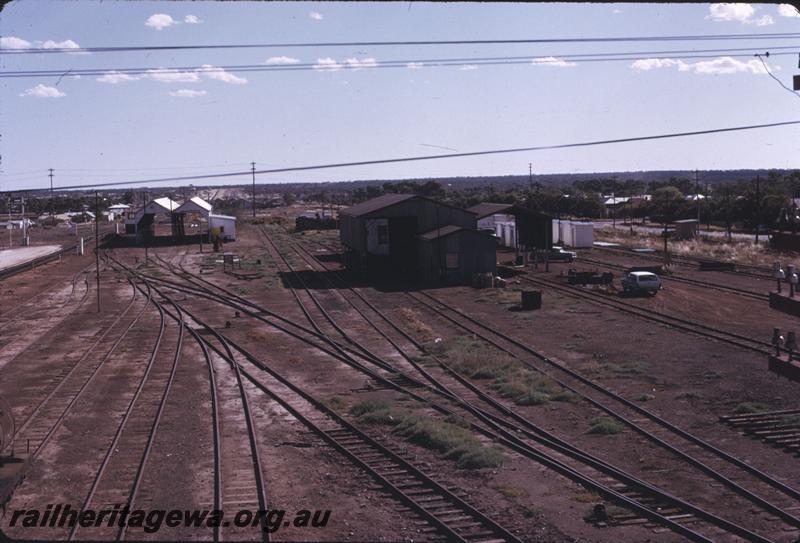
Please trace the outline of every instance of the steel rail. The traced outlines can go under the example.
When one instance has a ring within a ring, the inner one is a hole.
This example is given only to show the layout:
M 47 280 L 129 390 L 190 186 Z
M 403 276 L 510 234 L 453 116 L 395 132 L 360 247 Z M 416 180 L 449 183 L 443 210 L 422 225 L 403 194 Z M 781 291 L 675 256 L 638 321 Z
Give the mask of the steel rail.
M 500 438 L 503 444 L 524 455 L 552 468 L 609 498 L 623 504 L 638 512 L 643 516 L 686 536 L 695 541 L 710 541 L 709 539 L 677 523 L 621 493 L 578 472 L 559 461 L 534 449 L 507 432 L 503 431 L 507 438 Z M 731 532 L 743 534 L 751 541 L 769 541 L 749 531 L 696 507 L 656 489 L 652 490 L 660 494 L 665 501 L 680 504 L 700 517 L 704 516 L 716 520 L 716 524 L 724 526 Z M 352 361 L 344 361 L 354 366 L 373 378 L 414 398 L 431 406 L 444 414 L 454 415 L 455 413 L 394 383 L 383 378 Z M 596 459 L 589 457 L 583 453 L 589 463 L 601 471 L 623 477 L 629 485 L 649 491 L 651 486 L 617 470 Z M 498 435 L 481 427 L 475 429 L 492 439 L 497 439 Z M 575 450 L 566 452 L 576 454 Z
M 111 355 L 133 327 L 137 323 L 147 307 L 146 303 L 142 309 L 102 357 L 98 365 L 92 371 L 85 382 L 81 385 L 67 405 L 30 455 L 28 459 L 34 459 L 47 444 L 64 419 L 87 388 L 94 380 L 100 370 Z M 48 400 L 52 399 L 55 395 L 55 391 L 48 396 Z M 57 388 L 61 387 L 65 381 L 62 381 Z M 22 431 L 22 427 L 18 433 L 19 435 Z
M 771 270 L 762 267 L 751 265 L 735 263 L 735 268 L 748 268 L 756 271 L 744 271 L 739 269 L 731 270 L 719 270 L 719 272 L 764 279 L 772 279 Z M 618 252 L 628 256 L 633 256 L 647 260 L 663 262 L 663 252 L 664 251 L 656 250 L 656 254 L 661 253 L 662 256 L 657 256 L 653 254 L 640 253 L 624 247 L 601 247 L 595 246 L 592 248 L 607 252 Z M 670 260 L 698 268 L 703 263 L 713 263 L 713 259 L 705 259 L 701 257 L 689 257 L 677 255 L 671 255 Z
M 731 293 L 745 297 L 762 301 L 768 301 L 769 295 L 764 293 L 760 293 L 727 285 L 722 285 L 710 282 L 692 278 L 672 274 L 668 275 L 658 275 L 663 280 L 672 281 L 695 285 Z M 575 260 L 588 263 L 621 270 L 627 270 L 629 266 L 595 260 L 584 257 L 579 257 Z
M 135 391 L 129 402 L 117 427 L 112 440 L 94 476 L 92 483 L 82 504 L 81 510 L 88 510 L 106 469 L 109 464 L 136 403 L 143 390 L 155 361 L 164 336 L 166 325 L 164 311 L 157 303 L 156 305 L 159 315 L 159 328 L 158 333 L 141 378 Z M 80 524 L 75 522 L 71 527 L 68 537 L 70 541 L 74 540 Z M 152 296 L 148 295 L 148 300 L 152 300 Z M 137 470 L 137 477 L 140 471 Z
M 800 520 L 776 506 L 745 489 L 735 482 L 691 456 L 644 429 L 629 419 L 619 414 L 559 380 L 553 379 L 561 386 L 587 399 L 596 406 L 613 415 L 641 434 L 646 436 L 657 444 L 676 454 L 705 473 L 722 482 L 739 494 L 777 515 L 785 521 L 796 526 L 800 526 Z M 505 406 L 461 376 L 437 357 L 433 356 L 435 361 L 462 384 L 477 394 L 480 398 L 507 415 L 511 416 L 519 423 L 526 425 L 530 424 L 528 420 Z M 378 315 L 422 352 L 431 355 L 427 349 L 404 331 L 353 288 L 340 279 L 345 288 L 354 293 Z M 789 490 L 789 495 L 795 498 L 800 498 L 800 493 L 781 484 L 778 489 Z M 327 269 L 321 261 L 315 259 L 318 265 Z M 556 440 L 555 436 L 550 435 L 550 440 Z M 772 481 L 767 475 L 758 473 Z M 553 378 L 550 374 L 545 373 L 548 377 Z M 689 443 L 698 444 L 696 440 Z M 306 253 L 313 258 L 312 254 Z M 756 474 L 749 472 L 752 476 Z M 679 433 L 682 437 L 687 438 Z
M 652 412 L 640 406 L 574 370 L 555 361 L 540 352 L 505 334 L 500 333 L 457 309 L 426 293 L 421 293 L 433 301 L 483 330 L 491 333 L 556 369 L 563 372 L 585 385 L 622 404 L 690 442 L 699 446 L 766 483 L 790 497 L 800 499 L 799 491 L 750 465 L 727 452 L 684 430 Z M 598 401 L 591 398 L 560 379 L 532 364 L 512 351 L 504 347 L 481 332 L 466 326 L 452 319 L 448 319 L 461 328 L 476 336 L 552 379 L 561 386 L 580 395 L 597 407 L 611 414 L 614 411 Z M 433 311 L 447 319 L 449 317 L 441 311 Z M 419 303 L 425 307 L 426 303 Z
M 706 325 L 619 301 L 599 293 L 562 284 L 552 280 L 539 277 L 535 278 L 522 275 L 517 277 L 527 282 L 541 286 L 549 287 L 577 298 L 586 300 L 597 305 L 604 306 L 689 333 L 727 343 L 748 351 L 755 352 L 762 355 L 769 355 L 773 347 L 769 342 L 756 339 L 732 332 L 722 330 Z
M 67 373 L 63 375 L 54 389 L 49 392 L 25 418 L 15 434 L 15 436 L 22 431 L 27 428 L 34 416 L 38 414 L 46 402 L 50 400 L 68 378 L 75 372 L 77 368 L 94 350 L 129 311 L 133 305 L 137 297 L 137 289 L 131 284 L 133 294 L 129 303 L 125 308 L 114 320 L 101 335 L 85 352 L 82 356 L 72 367 Z
M 256 490 L 260 511 L 267 511 L 267 497 L 265 479 L 260 454 L 255 423 L 249 403 L 247 392 L 245 388 L 237 365 L 233 364 L 231 366 L 235 376 L 240 397 L 247 430 L 254 475 L 256 484 Z M 176 309 L 177 316 L 173 316 L 167 309 L 162 310 L 180 323 L 181 333 L 184 327 L 191 329 L 182 317 L 184 313 L 189 314 L 193 320 L 197 319 L 187 312 L 168 296 L 150 284 L 148 279 L 143 279 L 149 288 L 153 288 L 171 305 Z M 264 543 L 268 543 L 270 538 L 267 528 L 265 515 L 260 515 L 259 520 L 261 524 L 261 538 Z M 131 275 L 137 273 L 123 265 L 118 261 L 109 257 Z M 220 502 L 222 498 L 221 485 L 219 485 L 217 495 Z M 220 537 L 218 527 L 215 527 L 215 536 Z M 199 335 L 193 330 L 193 335 L 197 340 Z M 123 534 L 124 526 L 119 533 Z M 162 304 L 155 302 L 158 307 Z M 214 371 L 212 366 L 209 371 Z M 214 432 L 219 432 L 217 427 Z M 214 396 L 216 402 L 216 392 Z
M 128 506 L 133 509 L 138 495 L 146 465 L 151 453 L 154 440 L 159 428 L 169 394 L 171 390 L 177 370 L 183 345 L 184 332 L 183 317 L 177 305 L 168 300 L 175 308 L 180 320 L 178 336 L 171 366 L 170 373 L 159 403 L 158 409 L 149 432 L 145 448 L 141 456 L 127 502 Z M 122 523 L 117 534 L 116 540 L 120 541 L 125 539 L 127 524 Z M 161 303 L 152 298 L 150 300 L 157 306 L 163 320 L 164 310 Z M 139 394 L 141 387 L 137 392 L 137 399 Z
M 582 455 L 582 460 L 586 463 L 594 461 L 596 464 L 596 459 L 590 457 L 585 453 L 576 448 L 569 445 L 564 442 L 554 444 L 555 438 L 551 435 L 547 435 L 550 439 L 546 445 L 552 447 L 550 448 L 568 447 L 570 451 L 567 451 L 567 454 L 576 452 Z M 608 473 L 608 470 L 614 470 L 616 476 L 620 476 L 621 472 L 612 467 L 605 463 L 603 466 Z M 457 396 L 453 393 L 448 390 L 442 385 L 437 385 L 447 392 L 461 403 L 465 403 Z M 467 406 L 472 413 L 477 415 L 485 420 L 481 413 L 476 413 L 476 412 L 473 406 L 467 404 Z M 745 533 L 749 537 L 758 537 L 750 531 L 745 530 L 739 533 Z M 542 429 L 536 428 L 537 432 L 547 434 Z M 654 490 L 658 492 L 659 490 L 651 487 L 647 489 L 652 492 Z M 701 516 L 708 514 L 704 511 L 699 511 Z M 534 426 L 528 420 L 524 421 L 532 426 Z M 740 528 L 734 525 L 733 525 L 733 530 Z M 637 485 L 638 484 L 642 485 L 640 481 L 636 481 Z M 565 452 L 563 448 L 562 448 L 560 452 Z M 779 511 L 781 509 L 773 508 Z M 518 431 L 518 428 L 513 428 Z M 387 335 L 381 334 L 385 337 Z M 628 474 L 621 474 L 626 476 Z M 627 482 L 630 484 L 630 481 Z M 796 522 L 800 522 L 795 520 Z
M 508 436 L 516 441 L 503 440 L 505 444 L 514 450 L 539 461 L 573 477 L 577 477 L 584 485 L 594 489 L 602 494 L 626 505 L 644 516 L 687 536 L 694 540 L 707 541 L 708 539 L 669 519 L 650 510 L 634 500 L 587 477 L 560 463 L 552 464 L 552 458 L 543 457 L 542 454 L 512 436 Z M 697 516 L 709 520 L 711 524 L 721 527 L 732 533 L 736 533 L 745 538 L 752 541 L 769 541 L 754 533 L 655 488 L 645 482 L 639 480 L 587 455 L 581 451 L 572 448 L 566 450 L 567 454 L 582 456 L 582 460 L 591 463 L 595 469 L 614 474 L 618 477 L 626 477 L 629 484 L 647 491 L 659 494 L 665 501 L 680 504 L 684 509 L 692 512 Z M 411 391 L 405 391 L 409 395 L 436 407 L 430 400 L 422 399 Z M 488 432 L 488 437 L 496 439 L 498 435 Z M 402 390 L 402 388 L 389 382 L 390 386 Z M 487 430 L 478 428 L 482 433 L 487 434 Z M 450 415 L 454 413 L 443 410 Z M 369 374 L 369 370 L 361 369 Z

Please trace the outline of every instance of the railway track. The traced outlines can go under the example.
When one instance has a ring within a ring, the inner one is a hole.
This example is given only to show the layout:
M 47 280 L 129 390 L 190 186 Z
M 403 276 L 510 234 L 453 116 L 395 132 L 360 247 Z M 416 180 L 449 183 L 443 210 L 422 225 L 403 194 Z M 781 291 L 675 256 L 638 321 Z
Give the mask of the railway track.
M 248 352 L 241 346 L 202 322 L 198 316 L 191 314 L 193 319 L 212 335 L 215 343 L 202 334 L 210 349 L 233 365 L 256 386 L 289 411 L 302 423 L 376 479 L 393 494 L 444 535 L 448 541 L 511 541 L 515 543 L 518 539 L 396 453 L 374 440 L 328 408 L 323 403 L 282 376 Z M 246 369 L 245 361 L 259 370 L 258 374 Z
M 43 398 L 27 413 L 24 408 L 17 407 L 17 412 L 22 420 L 15 433 L 14 442 L 18 450 L 24 446 L 29 461 L 35 459 L 50 440 L 65 418 L 98 374 L 141 318 L 147 307 L 146 301 L 134 315 L 128 316 L 137 296 L 133 296 L 127 307 L 96 341 L 92 343 L 89 347 L 71 368 L 62 370 L 61 374 L 54 376 L 47 386 L 49 390 Z M 115 330 L 119 330 L 117 335 L 111 333 Z
M 781 449 L 800 458 L 800 409 L 787 410 L 744 414 L 735 414 L 721 417 L 720 420 L 738 430 L 750 438 L 759 440 L 765 443 Z
M 144 416 L 145 426 L 138 433 L 139 443 L 125 449 L 134 452 L 133 460 L 140 458 L 137 472 L 130 486 L 128 498 L 117 496 L 111 499 L 106 498 L 105 503 L 128 503 L 132 509 L 142 479 L 142 475 L 175 373 L 180 352 L 184 330 L 188 331 L 201 348 L 208 372 L 211 401 L 211 418 L 214 466 L 212 498 L 205 501 L 212 510 L 225 511 L 268 511 L 265 476 L 263 472 L 257 427 L 253 416 L 247 391 L 238 366 L 208 348 L 208 342 L 197 332 L 197 323 L 170 297 L 144 279 L 147 290 L 154 289 L 164 300 L 151 299 L 161 314 L 172 318 L 178 325 L 179 337 L 168 379 L 163 385 L 164 376 L 156 380 L 154 391 L 163 390 L 157 413 Z M 240 526 L 230 523 L 226 525 L 213 524 L 214 542 L 225 539 L 242 540 L 252 537 L 255 526 Z M 258 539 L 266 543 L 270 539 L 265 516 L 258 515 Z M 116 266 L 132 277 L 137 277 L 136 271 L 111 258 Z M 143 398 L 141 403 L 152 408 L 155 399 Z M 125 526 L 117 532 L 117 540 L 125 538 Z M 109 453 L 116 448 L 116 443 L 109 449 Z M 146 438 L 146 447 L 140 444 Z
M 717 290 L 760 301 L 768 301 L 770 296 L 766 293 L 761 293 L 739 288 L 686 277 L 673 274 L 667 275 L 660 275 L 662 280 L 671 281 L 692 285 L 700 286 L 705 289 L 709 289 Z M 619 270 L 627 270 L 629 267 L 618 264 L 595 260 L 584 257 L 578 257 L 576 261 Z
M 788 492 L 789 496 L 793 498 L 799 498 L 800 494 L 787 486 L 752 468 L 732 457 L 697 438 L 672 426 L 661 419 L 651 415 L 655 422 L 659 422 L 663 426 L 671 430 L 685 439 L 695 448 L 694 455 L 698 453 L 698 449 L 703 453 L 703 446 L 709 451 L 713 451 L 719 459 L 730 461 L 734 464 L 739 463 L 744 468 L 748 475 L 758 475 L 756 483 L 761 483 L 768 481 L 774 484 L 777 489 Z M 735 489 L 738 493 L 743 494 L 758 503 L 765 504 L 764 500 L 760 500 L 759 498 L 721 474 L 715 471 L 693 457 L 679 451 L 674 447 L 668 444 L 661 438 L 657 437 L 658 434 L 653 427 L 647 430 L 631 422 L 630 415 L 627 419 L 623 418 L 621 419 L 652 440 L 670 450 L 681 454 L 683 459 L 688 461 L 708 474 L 712 475 L 717 479 L 727 483 Z M 797 519 L 779 508 L 772 505 L 766 502 L 767 508 L 771 510 L 797 526 Z M 627 404 L 638 409 L 638 406 L 617 396 L 617 399 L 622 400 Z M 648 413 L 640 408 L 639 411 L 633 411 L 634 416 L 640 416 L 642 412 Z M 573 387 L 570 389 L 586 398 L 586 392 L 582 393 Z M 353 292 L 363 300 L 363 297 L 354 289 L 349 289 Z M 605 410 L 611 414 L 619 415 L 606 407 Z M 470 327 L 466 330 L 474 334 L 476 331 Z M 599 407 L 604 407 L 595 400 L 591 400 Z M 424 347 L 417 344 L 417 348 L 424 351 Z M 309 257 L 313 258 L 313 254 L 307 253 Z M 376 313 L 381 314 L 378 310 L 373 307 Z M 389 322 L 384 315 L 380 315 Z M 420 302 L 416 297 L 415 301 Z M 322 262 L 317 263 L 322 266 Z M 413 338 L 408 338 L 413 342 Z M 785 502 L 786 496 L 783 496 Z
M 758 266 L 739 264 L 737 262 L 735 270 L 720 270 L 720 272 L 763 279 L 772 279 L 772 274 L 770 269 Z M 629 248 L 599 247 L 595 246 L 593 249 L 606 252 L 619 253 L 629 257 L 631 256 L 646 260 L 664 263 L 663 252 L 656 250 L 654 254 L 650 254 L 637 252 Z M 705 259 L 697 257 L 693 258 L 670 254 L 670 261 L 676 262 L 699 269 L 702 264 L 715 263 L 710 259 Z
M 659 323 L 684 332 L 729 344 L 750 352 L 754 352 L 760 355 L 769 355 L 773 348 L 769 342 L 749 337 L 685 319 L 627 303 L 602 293 L 574 286 L 566 285 L 551 279 L 521 275 L 516 278 L 541 287 L 547 287 L 575 298 L 583 299 L 595 304 L 607 307 L 647 320 Z
M 544 455 L 541 450 L 534 450 L 529 443 L 521 442 L 516 438 L 499 435 L 511 449 L 533 458 L 576 480 L 610 498 L 623 503 L 644 517 L 653 520 L 693 539 L 705 541 L 718 538 L 719 534 L 713 531 L 713 526 L 723 526 L 725 531 L 736 534 L 749 540 L 758 541 L 767 540 L 748 530 L 719 518 L 712 514 L 658 490 L 649 485 L 585 455 L 580 459 L 592 465 L 592 469 L 598 469 L 612 474 L 618 478 L 615 484 L 627 486 L 618 479 L 625 479 L 631 488 L 627 489 L 635 495 L 638 491 L 643 502 L 660 504 L 652 508 L 648 508 L 642 503 L 619 492 L 607 485 L 589 477 L 584 473 L 578 473 L 574 468 L 551 456 Z M 693 517 L 685 522 L 695 521 L 699 518 L 708 523 L 715 537 L 709 538 L 695 532 L 656 511 L 666 503 L 678 508 L 675 517 L 687 519 L 687 515 Z M 581 452 L 568 446 L 561 446 L 564 452 L 575 457 L 581 455 Z M 527 433 L 526 437 L 533 436 L 532 432 L 520 429 Z M 484 421 L 492 422 L 490 417 L 484 415 Z M 244 308 L 240 305 L 233 304 L 232 307 Z M 499 434 L 492 434 L 496 439 Z M 397 386 L 390 382 L 389 386 Z M 217 286 L 217 290 L 224 290 Z M 414 381 L 413 376 L 408 379 Z M 415 393 L 407 391 L 410 395 Z
M 183 327 L 179 327 L 174 354 L 171 365 L 159 355 L 162 343 L 166 343 L 167 326 L 163 309 L 157 302 L 156 307 L 159 314 L 159 326 L 157 335 L 137 387 L 121 413 L 108 412 L 112 420 L 119 420 L 114 434 L 100 465 L 95 472 L 94 478 L 81 506 L 82 510 L 92 509 L 97 510 L 110 509 L 119 504 L 125 504 L 133 511 L 142 476 L 174 377 L 180 355 L 183 338 Z M 125 526 L 102 526 L 92 528 L 93 537 L 99 535 L 104 538 L 119 540 L 124 537 Z M 69 532 L 68 540 L 74 540 L 81 526 L 75 523 Z
M 629 493 L 629 495 L 639 497 L 643 496 L 639 493 L 643 490 L 642 489 L 639 482 L 628 476 L 625 482 L 629 485 L 626 489 Z M 574 448 L 567 447 L 565 448 L 574 454 L 576 453 L 581 454 L 584 456 L 583 460 L 585 461 L 589 460 L 588 464 L 593 460 L 588 457 L 585 453 Z M 678 517 L 687 517 L 692 516 L 691 514 L 687 515 L 684 513 L 678 513 L 679 510 L 673 510 L 673 516 Z M 550 440 L 551 447 L 553 443 L 558 441 L 552 435 L 548 435 L 548 439 Z M 664 507 L 664 505 L 673 505 L 674 502 L 665 504 L 663 500 L 660 504 L 666 511 L 668 507 Z M 785 515 L 796 523 L 799 522 L 789 515 Z M 539 428 L 533 428 L 540 433 L 545 433 Z M 519 431 L 519 428 L 512 425 L 512 428 L 517 431 Z M 606 465 L 601 467 L 608 469 L 610 467 Z M 620 484 L 619 480 L 614 482 L 618 485 Z M 442 388 L 444 388 L 440 383 L 436 383 Z M 619 471 L 614 475 L 620 476 Z M 646 490 L 652 491 L 654 489 L 650 488 Z M 522 421 L 524 422 L 529 424 L 528 421 Z M 597 467 L 596 463 L 593 467 Z M 663 498 L 663 494 L 659 497 Z M 667 498 L 666 502 L 670 502 Z M 702 516 L 703 512 L 700 512 Z

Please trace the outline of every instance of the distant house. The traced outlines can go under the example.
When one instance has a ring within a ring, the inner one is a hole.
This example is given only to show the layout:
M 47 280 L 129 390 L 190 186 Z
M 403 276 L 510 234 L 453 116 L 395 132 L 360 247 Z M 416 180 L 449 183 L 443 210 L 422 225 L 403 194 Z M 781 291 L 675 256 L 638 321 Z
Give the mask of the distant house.
M 652 197 L 648 194 L 641 195 L 638 195 L 622 197 L 616 196 L 603 196 L 604 200 L 604 206 L 605 214 L 607 217 L 620 210 L 626 208 L 633 206 L 637 206 L 650 201 Z
M 108 207 L 106 215 L 109 221 L 113 221 L 124 216 L 124 214 L 132 207 L 129 205 L 120 203 Z

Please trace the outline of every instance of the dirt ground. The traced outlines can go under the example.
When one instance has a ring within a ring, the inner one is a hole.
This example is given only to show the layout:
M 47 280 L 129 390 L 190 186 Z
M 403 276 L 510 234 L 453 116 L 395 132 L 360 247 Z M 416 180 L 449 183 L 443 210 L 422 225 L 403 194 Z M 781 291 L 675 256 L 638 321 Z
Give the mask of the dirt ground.
M 125 279 L 105 265 L 101 273 L 101 313 L 96 312 L 92 259 L 87 253 L 5 280 L 0 293 L 0 396 L 10 403 L 18 422 L 41 419 L 43 428 L 57 427 L 42 450 L 27 466 L 25 478 L 9 499 L 0 526 L 10 536 L 53 540 L 65 536 L 65 530 L 9 528 L 9 511 L 60 502 L 82 504 L 140 382 L 158 334 L 159 315 Z M 763 357 L 543 288 L 542 310 L 519 312 L 520 291 L 531 287 L 512 279 L 504 289 L 436 288 L 426 292 L 509 335 L 792 486 L 800 479 L 796 457 L 740 434 L 719 422 L 719 417 L 748 408 L 775 410 L 800 408 L 796 385 L 769 374 Z M 247 348 L 270 366 L 526 541 L 679 541 L 682 537 L 646 522 L 602 528 L 583 520 L 602 498 L 543 465 L 479 436 L 480 445 L 500 450 L 501 464 L 477 469 L 459 468 L 453 458 L 405 437 L 390 425 L 365 422 L 352 410 L 366 401 L 381 402 L 401 413 L 441 423 L 445 417 L 404 393 L 382 387 L 365 373 L 276 328 L 276 317 L 253 318 L 210 300 L 174 291 L 175 300 Z M 332 510 L 326 528 L 284 528 L 271 536 L 274 541 L 433 541 L 422 520 L 397 501 L 368 474 L 330 446 L 277 403 L 250 384 L 245 386 L 254 416 L 269 508 Z M 537 405 L 517 405 L 493 389 L 485 378 L 472 381 L 543 429 L 658 486 L 779 542 L 795 541 L 797 533 L 628 428 L 606 436 L 589 433 L 591 421 L 604 414 L 580 398 L 554 399 L 558 386 Z M 206 508 L 212 506 L 213 471 L 209 368 L 196 342 L 189 337 L 185 341 L 136 501 L 143 508 Z M 178 281 L 155 257 L 178 264 L 292 322 L 312 328 L 289 287 L 293 281 L 249 220 L 239 220 L 237 241 L 224 246 L 241 259 L 241 267 L 224 274 L 219 256 L 189 245 L 150 249 L 148 273 L 156 277 Z M 636 305 L 769 341 L 773 326 L 794 327 L 794 318 L 768 308 L 766 302 L 669 281 L 657 297 L 632 300 Z M 325 249 L 337 247 L 336 231 L 285 234 L 280 225 L 270 225 L 274 238 L 306 280 L 310 291 L 348 333 L 377 357 L 404 369 L 412 367 L 371 325 L 347 303 L 348 290 L 333 287 L 287 247 L 291 238 L 319 254 L 331 271 L 338 268 L 338 260 Z M 469 339 L 468 334 L 395 288 L 361 283 L 359 291 L 418 341 L 431 345 Z M 214 363 L 221 408 L 221 432 L 231 453 L 223 458 L 230 488 L 250 480 L 233 458 L 246 456 L 248 447 L 233 373 L 218 360 Z M 139 452 L 138 434 L 122 434 L 122 454 L 113 453 L 100 495 L 112 500 L 125 495 L 131 476 L 126 467 Z M 152 384 L 162 384 L 176 349 L 177 326 L 170 320 L 153 365 Z M 766 293 L 771 285 L 757 279 L 681 268 L 680 274 Z M 150 540 L 211 539 L 210 529 L 186 528 L 130 535 Z M 77 390 L 96 366 L 98 373 L 68 410 L 69 396 L 37 413 L 36 407 L 53 391 Z M 301 288 L 297 292 L 324 333 L 341 339 Z M 111 254 L 132 266 L 145 262 L 142 248 L 115 248 Z M 290 231 L 293 217 L 306 209 L 299 205 L 269 213 L 267 222 L 282 221 Z M 559 273 L 571 266 L 558 264 L 531 274 L 563 281 Z M 632 259 L 595 252 L 590 258 L 626 265 Z M 424 367 L 449 385 L 456 382 L 430 362 Z M 424 355 L 394 332 L 395 340 L 415 358 Z M 413 390 L 454 410 L 458 406 L 423 390 Z M 83 528 L 78 535 L 95 540 L 108 533 Z M 121 332 L 139 310 L 144 312 L 126 336 Z M 249 541 L 260 538 L 253 530 L 236 533 Z M 160 387 L 143 393 L 159 399 Z M 783 506 L 787 506 L 767 490 L 757 488 Z M 102 356 L 121 338 L 106 362 Z M 498 261 L 510 260 L 511 254 L 500 252 Z M 147 422 L 141 409 L 131 413 Z

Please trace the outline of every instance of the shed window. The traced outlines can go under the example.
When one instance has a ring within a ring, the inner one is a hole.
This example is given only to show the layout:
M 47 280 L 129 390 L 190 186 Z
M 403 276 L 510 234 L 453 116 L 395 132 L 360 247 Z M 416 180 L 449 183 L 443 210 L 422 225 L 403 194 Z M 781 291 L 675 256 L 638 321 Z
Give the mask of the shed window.
M 459 267 L 459 253 L 446 253 L 446 267 L 449 269 L 454 269 Z
M 388 225 L 380 224 L 377 229 L 378 237 L 378 244 L 384 245 L 388 243 Z

